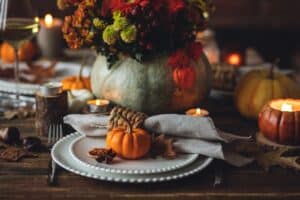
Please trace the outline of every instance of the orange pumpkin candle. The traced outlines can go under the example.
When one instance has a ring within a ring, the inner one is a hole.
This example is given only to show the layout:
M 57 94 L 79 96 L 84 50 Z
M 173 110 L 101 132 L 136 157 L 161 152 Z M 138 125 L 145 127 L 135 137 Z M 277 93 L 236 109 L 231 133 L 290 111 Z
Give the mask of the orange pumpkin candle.
M 259 128 L 263 135 L 272 141 L 276 142 L 280 144 L 293 145 L 300 145 L 300 99 L 280 99 L 274 100 L 269 102 L 268 104 L 264 106 L 259 115 Z

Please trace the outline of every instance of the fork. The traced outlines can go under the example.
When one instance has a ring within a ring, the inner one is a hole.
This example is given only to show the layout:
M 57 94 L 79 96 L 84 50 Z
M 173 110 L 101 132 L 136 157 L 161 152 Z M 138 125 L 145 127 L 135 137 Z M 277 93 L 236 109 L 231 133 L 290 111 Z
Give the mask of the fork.
M 51 149 L 54 144 L 60 139 L 63 137 L 63 131 L 62 124 L 50 124 L 48 134 L 48 145 L 50 149 Z M 53 160 L 51 156 L 50 158 L 48 170 L 48 177 L 47 181 L 49 186 L 54 186 L 56 181 L 55 178 L 56 171 L 57 167 L 57 165 L 54 160 Z
M 0 30 L 5 30 L 6 24 L 7 14 L 8 0 L 0 0 Z

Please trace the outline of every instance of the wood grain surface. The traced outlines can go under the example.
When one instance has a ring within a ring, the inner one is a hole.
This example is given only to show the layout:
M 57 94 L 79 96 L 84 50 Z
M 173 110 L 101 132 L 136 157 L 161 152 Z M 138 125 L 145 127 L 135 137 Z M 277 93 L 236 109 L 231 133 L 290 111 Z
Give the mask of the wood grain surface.
M 123 199 L 188 199 L 193 199 L 216 200 L 222 199 L 239 200 L 243 199 L 256 200 L 275 199 L 279 200 L 284 199 L 300 200 L 300 174 L 292 171 L 275 168 L 270 173 L 266 173 L 255 164 L 242 168 L 234 168 L 225 164 L 224 171 L 225 184 L 217 188 L 213 188 L 214 172 L 214 168 L 210 166 L 199 174 L 180 180 L 166 183 L 150 184 L 120 184 L 104 182 L 81 177 L 63 170 L 60 170 L 58 174 L 58 186 L 50 188 L 47 184 L 47 173 L 50 154 L 45 152 L 40 154 L 38 158 L 25 159 L 17 163 L 12 163 L 0 160 L 0 200 L 11 199 L 37 199 L 41 200 L 46 199 L 96 199 L 101 200 L 112 199 L 116 200 Z M 243 119 L 234 109 L 232 101 L 229 99 L 220 98 L 222 99 L 211 99 L 203 106 L 209 110 L 218 128 L 242 135 L 249 135 L 255 133 L 257 130 L 256 122 Z M 20 128 L 23 137 L 36 134 L 34 126 L 34 119 L 25 119 L 27 120 L 0 121 L 0 127 L 13 126 Z

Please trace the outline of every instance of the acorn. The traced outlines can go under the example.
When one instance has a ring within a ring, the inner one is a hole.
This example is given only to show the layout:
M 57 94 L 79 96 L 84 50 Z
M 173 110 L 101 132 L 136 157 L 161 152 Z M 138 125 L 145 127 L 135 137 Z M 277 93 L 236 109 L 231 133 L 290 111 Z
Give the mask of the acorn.
M 7 127 L 9 128 L 0 129 L 0 139 L 5 143 L 10 145 L 17 144 L 20 142 L 20 133 L 18 128 L 14 127 Z

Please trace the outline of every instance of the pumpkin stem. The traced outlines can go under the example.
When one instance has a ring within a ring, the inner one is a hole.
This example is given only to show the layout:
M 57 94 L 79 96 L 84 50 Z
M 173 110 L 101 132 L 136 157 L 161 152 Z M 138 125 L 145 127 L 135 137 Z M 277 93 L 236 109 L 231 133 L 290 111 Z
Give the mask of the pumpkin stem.
M 271 65 L 269 77 L 270 79 L 274 79 L 274 70 L 275 66 L 279 64 L 280 60 L 279 58 L 276 58 L 272 63 Z
M 131 124 L 128 119 L 126 119 L 123 115 L 119 114 L 116 115 L 120 117 L 123 119 L 127 126 L 127 132 L 131 134 L 133 131 L 132 125 Z

